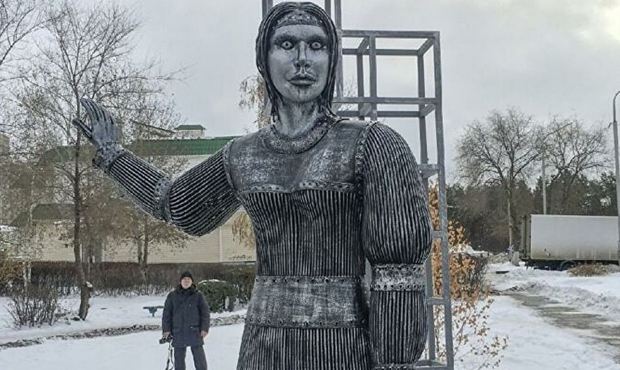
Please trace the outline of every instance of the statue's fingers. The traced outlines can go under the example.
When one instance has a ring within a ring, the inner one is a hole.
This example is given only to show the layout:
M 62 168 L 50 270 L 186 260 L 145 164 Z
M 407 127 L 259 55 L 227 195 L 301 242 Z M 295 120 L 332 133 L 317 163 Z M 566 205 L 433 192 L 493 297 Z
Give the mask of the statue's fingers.
M 121 141 L 121 131 L 120 126 L 114 124 L 113 129 L 115 132 L 115 136 L 117 139 L 117 140 Z
M 80 130 L 81 130 L 84 135 L 90 140 L 92 140 L 92 131 L 85 123 L 80 120 L 76 118 L 72 120 L 72 123 Z
M 89 104 L 91 105 L 92 109 L 96 116 L 98 121 L 103 121 L 104 117 L 100 107 L 95 101 L 91 100 L 89 100 Z
M 95 104 L 93 101 L 87 98 L 81 98 L 80 101 L 85 109 L 91 120 L 92 121 L 100 120 L 99 119 L 100 117 L 98 115 L 96 111 Z
M 119 140 L 120 137 L 119 132 L 118 126 L 117 126 L 115 121 L 110 113 L 106 109 L 102 109 L 105 115 L 106 123 L 107 121 L 106 127 L 108 131 L 108 137 L 112 138 L 115 140 Z
M 88 99 L 84 98 L 81 98 L 80 101 L 81 104 L 92 123 L 95 119 L 96 118 Z
M 114 123 L 112 116 L 108 110 L 100 106 L 99 107 L 100 111 L 103 116 L 105 121 L 108 122 L 113 125 Z
M 115 129 L 114 131 L 115 126 L 111 116 L 109 112 L 105 109 L 99 106 L 99 112 L 102 116 L 102 121 L 105 122 L 104 126 L 104 130 L 106 134 L 107 137 L 110 138 L 115 137 L 114 135 Z
M 109 123 L 108 117 L 109 119 L 109 114 L 107 114 L 107 111 L 98 104 L 93 101 L 91 101 L 91 103 L 94 107 L 95 112 L 97 113 L 100 120 L 106 123 Z

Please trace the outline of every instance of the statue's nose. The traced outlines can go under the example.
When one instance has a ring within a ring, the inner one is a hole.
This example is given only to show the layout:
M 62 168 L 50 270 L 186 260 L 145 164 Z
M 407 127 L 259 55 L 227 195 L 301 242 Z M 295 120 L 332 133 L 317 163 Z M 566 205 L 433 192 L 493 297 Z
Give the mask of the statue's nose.
M 306 68 L 310 66 L 310 63 L 307 57 L 307 50 L 308 46 L 305 42 L 301 42 L 298 47 L 298 50 L 297 57 L 294 62 L 295 66 L 299 69 Z

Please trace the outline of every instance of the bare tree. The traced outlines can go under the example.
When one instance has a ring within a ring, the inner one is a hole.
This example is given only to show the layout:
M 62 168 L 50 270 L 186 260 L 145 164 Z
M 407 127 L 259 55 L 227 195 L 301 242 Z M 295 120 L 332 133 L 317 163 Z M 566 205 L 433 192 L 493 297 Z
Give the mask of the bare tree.
M 20 59 L 19 51 L 22 45 L 26 44 L 27 38 L 43 25 L 45 19 L 39 9 L 39 0 L 0 0 L 0 92 L 1 94 L 6 86 L 6 81 L 16 78 L 18 75 L 12 66 Z M 6 133 L 8 124 L 0 120 L 0 133 Z M 6 109 L 4 101 L 0 98 L 0 109 Z M 0 161 L 6 159 L 5 155 L 0 152 Z
M 156 75 L 154 71 L 155 63 L 135 64 L 132 59 L 133 43 L 131 38 L 139 23 L 131 12 L 121 6 L 99 4 L 85 9 L 68 0 L 60 4 L 50 5 L 46 10 L 47 23 L 44 28 L 45 34 L 37 41 L 37 52 L 21 70 L 19 83 L 15 84 L 13 97 L 16 107 L 11 118 L 15 136 L 26 151 L 40 152 L 39 148 L 45 148 L 56 154 L 60 160 L 52 161 L 59 182 L 53 185 L 66 191 L 57 196 L 73 204 L 73 220 L 71 233 L 76 271 L 80 284 L 81 297 L 79 317 L 85 319 L 88 313 L 91 286 L 88 280 L 85 254 L 83 248 L 85 227 L 91 227 L 97 223 L 85 219 L 89 214 L 86 209 L 96 207 L 88 202 L 93 198 L 83 191 L 88 184 L 89 191 L 100 191 L 103 177 L 91 167 L 92 150 L 91 146 L 83 146 L 81 134 L 73 127 L 71 120 L 81 114 L 79 99 L 84 96 L 94 99 L 113 112 L 123 130 L 125 140 L 129 140 L 134 134 L 134 127 L 124 124 L 132 119 L 141 120 L 141 116 L 145 114 L 143 101 L 145 96 L 158 96 L 163 94 L 163 83 L 170 79 L 171 75 Z
M 563 212 L 563 207 L 566 203 L 574 184 L 580 176 L 585 175 L 590 171 L 600 169 L 610 162 L 604 127 L 586 128 L 581 121 L 576 118 L 564 118 L 555 116 L 547 127 L 548 134 L 544 136 L 547 140 L 542 144 L 546 158 L 553 167 L 554 171 L 550 178 L 551 183 L 561 182 L 558 206 L 557 212 Z
M 257 114 L 254 123 L 258 129 L 269 125 L 271 118 L 271 106 L 268 99 L 265 82 L 260 75 L 252 75 L 243 80 L 240 85 L 240 90 L 241 96 L 238 104 L 241 109 L 252 110 Z
M 0 67 L 7 65 L 16 50 L 25 39 L 40 27 L 44 22 L 44 18 L 38 10 L 41 2 L 34 0 L 0 0 Z
M 533 163 L 539 156 L 540 152 L 535 144 L 535 140 L 540 133 L 541 128 L 534 123 L 533 118 L 515 109 L 509 109 L 505 112 L 492 111 L 484 122 L 476 121 L 467 126 L 464 135 L 458 140 L 457 155 L 457 162 L 460 174 L 469 184 L 492 183 L 498 184 L 503 188 L 506 197 L 508 233 L 510 246 L 515 242 L 515 224 L 516 220 L 514 198 L 515 189 L 519 179 L 527 180 Z

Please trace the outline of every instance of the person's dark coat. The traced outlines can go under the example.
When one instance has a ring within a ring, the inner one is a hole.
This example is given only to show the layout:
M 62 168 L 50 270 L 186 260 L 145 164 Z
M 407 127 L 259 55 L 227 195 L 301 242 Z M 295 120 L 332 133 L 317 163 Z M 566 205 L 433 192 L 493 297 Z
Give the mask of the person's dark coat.
M 210 311 L 209 306 L 202 293 L 197 290 L 195 284 L 187 289 L 183 289 L 180 284 L 176 289 L 168 294 L 165 303 L 162 318 L 162 332 L 172 332 L 173 339 L 172 343 L 174 347 L 182 347 L 203 345 L 204 341 L 201 335 L 201 331 L 208 331 L 210 324 Z

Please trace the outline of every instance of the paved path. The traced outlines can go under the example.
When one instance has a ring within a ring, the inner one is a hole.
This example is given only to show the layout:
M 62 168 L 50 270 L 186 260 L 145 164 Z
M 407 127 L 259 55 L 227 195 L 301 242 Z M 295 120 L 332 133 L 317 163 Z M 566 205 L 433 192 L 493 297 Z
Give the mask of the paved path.
M 512 297 L 523 305 L 532 309 L 539 313 L 543 318 L 549 321 L 554 325 L 560 328 L 569 328 L 579 332 L 582 337 L 588 338 L 598 343 L 602 343 L 607 345 L 617 363 L 620 364 L 620 323 L 609 321 L 601 315 L 581 312 L 571 307 L 566 306 L 550 298 L 518 291 L 505 291 L 501 294 Z

